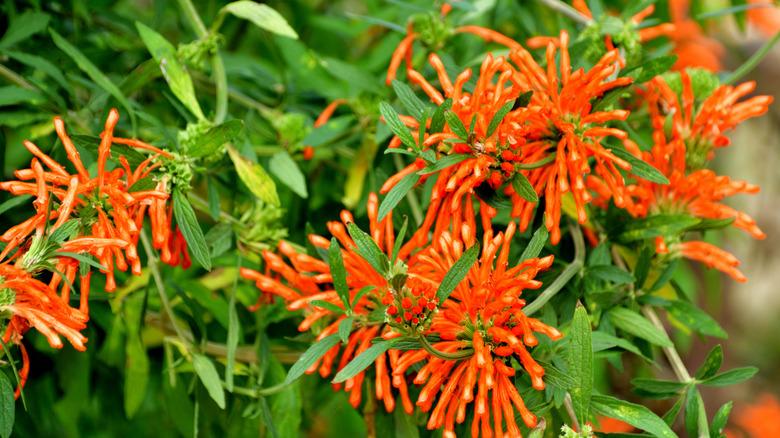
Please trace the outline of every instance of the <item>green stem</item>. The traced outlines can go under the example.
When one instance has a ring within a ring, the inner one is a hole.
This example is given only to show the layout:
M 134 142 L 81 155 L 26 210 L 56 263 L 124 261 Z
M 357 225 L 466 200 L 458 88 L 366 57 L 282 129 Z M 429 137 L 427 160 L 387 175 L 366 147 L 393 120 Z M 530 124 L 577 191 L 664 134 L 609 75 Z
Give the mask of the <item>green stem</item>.
M 406 199 L 407 199 L 413 216 L 418 226 L 422 224 L 423 220 L 423 217 L 419 201 L 416 194 L 412 189 L 407 194 Z M 396 167 L 398 171 L 402 170 L 405 167 L 403 163 L 399 154 L 393 154 L 393 160 Z
M 677 378 L 680 382 L 687 383 L 691 382 L 692 378 L 689 373 L 674 345 L 662 348 Z M 665 333 L 666 333 L 666 329 L 655 311 L 650 305 L 646 305 L 641 308 L 643 314 L 652 322 L 654 326 Z
M 559 0 L 538 0 L 543 4 L 548 7 L 577 22 L 586 25 L 592 24 L 593 20 L 586 17 L 581 14 L 575 9 L 571 6 Z
M 5 66 L 0 63 L 0 75 L 6 79 L 10 82 L 19 86 L 23 88 L 33 90 L 35 87 L 19 75 Z
M 529 170 L 534 169 L 545 166 L 545 165 L 550 163 L 555 160 L 557 154 L 553 153 L 546 157 L 541 160 L 534 162 L 526 164 L 520 164 L 516 165 L 516 168 L 522 170 Z
M 780 32 L 778 32 L 747 60 L 739 67 L 735 70 L 724 80 L 723 84 L 732 84 L 750 72 L 759 64 L 772 48 L 780 39 Z
M 456 353 L 447 353 L 436 349 L 428 340 L 424 335 L 420 335 L 419 340 L 424 349 L 429 353 L 441 359 L 446 360 L 458 360 L 467 358 L 473 356 L 473 349 L 467 349 L 461 350 Z
M 523 309 L 524 313 L 529 316 L 537 311 L 560 291 L 568 282 L 572 277 L 580 271 L 583 266 L 585 254 L 585 246 L 583 236 L 579 226 L 573 225 L 569 227 L 574 243 L 575 251 L 575 255 L 574 259 L 548 287 L 531 303 Z

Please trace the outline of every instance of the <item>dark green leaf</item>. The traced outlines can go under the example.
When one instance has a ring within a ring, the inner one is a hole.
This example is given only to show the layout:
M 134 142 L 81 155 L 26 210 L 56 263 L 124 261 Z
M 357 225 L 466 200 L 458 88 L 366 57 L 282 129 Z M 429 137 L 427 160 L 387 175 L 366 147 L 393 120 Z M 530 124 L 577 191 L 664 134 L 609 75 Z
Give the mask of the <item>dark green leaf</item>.
M 597 413 L 604 416 L 621 420 L 637 428 L 648 432 L 656 436 L 663 437 L 676 438 L 677 436 L 664 421 L 651 411 L 647 407 L 604 395 L 593 395 L 591 401 L 591 408 Z
M 442 132 L 445 124 L 445 112 L 451 108 L 452 104 L 452 99 L 448 97 L 442 104 L 437 107 L 432 116 L 430 125 L 429 130 L 429 134 L 433 134 L 437 133 Z
M 422 122 L 424 119 L 426 108 L 424 104 L 416 95 L 409 86 L 404 83 L 397 80 L 392 80 L 392 86 L 396 94 L 404 107 L 411 116 L 418 121 Z
M 542 361 L 538 361 L 541 366 L 545 369 L 545 373 L 544 377 L 545 383 L 567 391 L 577 387 L 578 383 L 575 379 L 567 373 L 559 369 L 550 363 L 547 363 Z
M 599 265 L 587 268 L 587 274 L 591 275 L 601 280 L 618 284 L 630 284 L 634 282 L 634 278 L 632 274 L 616 266 L 608 265 Z
M 349 293 L 349 289 L 347 283 L 347 274 L 341 252 L 341 248 L 336 238 L 332 238 L 328 252 L 328 260 L 334 287 L 337 293 L 344 305 L 345 309 L 351 309 Z
M 351 333 L 354 320 L 354 317 L 351 316 L 344 319 L 339 323 L 338 330 L 338 334 L 340 339 L 345 346 L 349 340 L 349 336 Z
M 675 319 L 687 327 L 703 335 L 716 337 L 724 339 L 727 338 L 727 334 L 723 328 L 708 314 L 691 303 L 684 301 L 674 301 L 667 310 Z
M 395 237 L 395 240 L 391 257 L 391 264 L 395 263 L 403 243 L 408 226 L 408 217 L 404 215 L 404 220 L 402 226 L 399 231 Z
M 185 194 L 178 190 L 174 190 L 173 195 L 173 209 L 176 222 L 187 243 L 190 252 L 196 261 L 207 270 L 211 270 L 211 261 L 209 251 L 206 242 L 195 213 Z
M 744 367 L 740 368 L 735 368 L 702 381 L 702 385 L 720 387 L 737 384 L 747 380 L 753 377 L 758 372 L 758 368 L 754 367 Z
M 333 303 L 327 301 L 321 300 L 313 300 L 309 303 L 313 306 L 320 307 L 328 310 L 336 314 L 340 314 L 345 311 L 337 305 Z
M 637 347 L 627 340 L 623 339 L 601 331 L 592 332 L 592 344 L 594 353 L 597 352 L 606 350 L 615 347 L 619 347 L 636 355 L 644 357 L 642 353 Z
M 418 148 L 413 136 L 408 127 L 403 124 L 394 108 L 389 104 L 385 102 L 380 102 L 380 113 L 391 130 L 401 141 L 404 145 L 415 150 L 419 149 Z
M 632 168 L 630 172 L 635 175 L 646 180 L 660 184 L 669 184 L 669 180 L 656 168 L 644 161 L 636 157 L 621 147 L 613 147 L 610 150 L 614 155 L 630 164 Z
M 157 183 L 152 176 L 148 176 L 137 180 L 129 189 L 128 187 L 128 192 L 136 192 L 153 190 L 157 187 Z
M 722 435 L 725 427 L 728 421 L 729 416 L 733 406 L 733 402 L 729 401 L 723 405 L 719 409 L 714 416 L 712 422 L 711 427 L 711 431 L 714 435 L 718 437 Z
M 567 358 L 567 362 L 569 373 L 575 382 L 575 386 L 569 389 L 575 413 L 579 421 L 584 424 L 589 418 L 590 401 L 593 388 L 593 355 L 590 320 L 585 307 L 580 305 L 576 309 L 571 324 L 571 329 L 569 334 L 570 340 Z
M 529 260 L 527 259 L 538 257 L 547 241 L 549 233 L 544 225 L 542 225 L 534 232 L 531 239 L 523 251 L 520 257 L 520 261 Z
M 46 29 L 50 19 L 50 15 L 40 12 L 35 12 L 29 11 L 15 17 L 10 24 L 0 40 L 0 49 L 12 46 L 19 42 L 24 40 L 35 34 L 40 32 Z
M 354 308 L 362 297 L 367 293 L 372 290 L 375 289 L 375 286 L 365 286 L 359 290 L 355 295 L 353 298 L 352 303 L 352 307 Z
M 645 218 L 632 220 L 628 225 L 623 233 L 618 236 L 618 239 L 624 242 L 629 242 L 648 239 L 660 236 L 673 236 L 682 233 L 690 227 L 699 223 L 699 219 L 686 214 L 657 214 Z
M 2 214 L 9 210 L 14 208 L 27 202 L 31 200 L 33 196 L 27 195 L 21 195 L 19 196 L 15 196 L 3 202 L 0 206 L 0 214 Z
M 178 61 L 176 48 L 161 35 L 152 29 L 140 22 L 136 21 L 135 25 L 143 42 L 152 56 L 159 66 L 163 76 L 173 93 L 189 111 L 199 119 L 204 119 L 205 117 L 197 100 L 192 80 L 189 74 L 183 65 Z
M 381 275 L 385 276 L 389 268 L 389 261 L 386 255 L 379 248 L 375 241 L 366 233 L 353 223 L 349 223 L 347 227 L 349 233 L 356 245 L 358 253 Z
M 224 391 L 218 374 L 215 366 L 210 358 L 196 353 L 192 355 L 194 369 L 210 396 L 221 409 L 225 409 L 226 404 Z
M 356 357 L 337 373 L 332 381 L 334 383 L 341 383 L 353 377 L 375 362 L 375 361 L 379 356 L 387 351 L 392 346 L 393 341 L 384 340 L 375 343 Z
M 514 109 L 527 107 L 530 103 L 534 91 L 530 90 L 525 92 L 521 93 L 515 101 L 513 108 Z
M 413 173 L 406 176 L 396 183 L 383 199 L 379 207 L 378 217 L 378 221 L 383 220 L 397 205 L 417 183 L 420 177 L 416 174 Z
M 213 126 L 204 133 L 196 138 L 195 142 L 186 150 L 186 154 L 191 157 L 196 158 L 208 157 L 219 151 L 221 147 L 227 143 L 233 142 L 239 135 L 243 129 L 244 125 L 243 121 L 237 119 L 233 119 L 216 126 Z
M 719 370 L 722 364 L 723 358 L 723 351 L 721 345 L 716 345 L 707 355 L 704 360 L 704 361 L 697 371 L 695 377 L 699 380 L 704 380 L 713 377 Z
M 678 57 L 675 55 L 666 55 L 648 61 L 641 65 L 625 71 L 623 75 L 633 78 L 633 84 L 641 84 L 669 70 L 676 61 Z
M 685 395 L 679 397 L 672 407 L 664 414 L 663 419 L 665 423 L 671 427 L 673 426 L 678 416 L 680 411 L 681 411 L 685 400 Z
M 695 386 L 691 386 L 687 392 L 686 396 L 685 417 L 685 425 L 688 436 L 692 436 L 709 437 L 707 418 L 705 408 L 701 395 Z
M 505 103 L 494 115 L 489 124 L 487 130 L 485 137 L 488 138 L 493 134 L 500 124 L 504 118 L 513 108 L 515 104 L 514 100 Z
M 649 321 L 641 315 L 626 308 L 618 307 L 609 311 L 609 317 L 611 322 L 618 328 L 630 334 L 646 340 L 654 344 L 665 347 L 673 345 L 665 332 L 657 328 Z
M 61 257 L 68 257 L 95 268 L 99 270 L 105 271 L 106 267 L 99 263 L 89 255 L 75 253 L 71 252 L 61 251 L 57 251 L 57 255 Z
M 15 85 L 10 85 L 8 86 L 0 87 L 0 106 L 15 105 L 23 103 L 30 103 L 34 104 L 43 102 L 44 98 L 37 91 L 20 87 Z
M 444 114 L 445 119 L 452 132 L 459 138 L 464 141 L 468 141 L 468 132 L 460 119 L 457 114 L 447 109 Z
M 402 409 L 396 409 L 393 415 L 395 428 L 393 436 L 407 438 L 420 438 L 419 429 L 415 421 L 415 415 L 409 415 Z
M 631 380 L 631 382 L 636 389 L 645 392 L 656 394 L 668 394 L 677 393 L 686 387 L 688 384 L 678 381 L 660 380 L 645 378 L 636 378 Z
M 472 246 L 462 254 L 458 260 L 452 265 L 441 281 L 437 291 L 436 296 L 440 303 L 444 302 L 467 275 L 470 270 L 478 258 L 480 247 L 478 243 Z
M 418 172 L 417 171 L 418 175 L 426 175 L 437 172 L 451 166 L 459 163 L 469 158 L 472 158 L 472 156 L 467 154 L 453 154 L 442 157 L 431 164 L 427 166 Z
M 69 86 L 61 70 L 50 61 L 42 57 L 26 53 L 13 51 L 5 51 L 5 54 L 18 61 L 43 72 L 52 78 L 61 86 L 67 90 Z
M 519 196 L 528 201 L 532 203 L 537 203 L 539 200 L 538 196 L 535 190 L 525 175 L 520 172 L 517 172 L 511 183 L 514 190 Z
M 13 426 L 15 421 L 15 410 L 14 389 L 6 374 L 4 372 L 0 372 L 0 438 L 6 438 L 10 437 L 13 430 Z
M 317 342 L 307 349 L 290 369 L 284 381 L 284 384 L 288 384 L 293 382 L 303 375 L 305 371 L 313 365 L 317 361 L 328 351 L 339 342 L 339 335 L 331 335 Z
M 303 198 L 307 198 L 308 194 L 305 177 L 296 163 L 287 151 L 280 151 L 272 156 L 269 162 L 269 169 L 280 181 L 292 189 L 297 194 Z

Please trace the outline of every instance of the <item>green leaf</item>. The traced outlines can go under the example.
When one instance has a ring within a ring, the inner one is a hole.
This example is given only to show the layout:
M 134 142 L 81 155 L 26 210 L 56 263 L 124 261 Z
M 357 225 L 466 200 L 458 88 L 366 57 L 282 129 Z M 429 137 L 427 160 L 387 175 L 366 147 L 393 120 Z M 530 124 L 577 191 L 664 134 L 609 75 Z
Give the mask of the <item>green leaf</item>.
M 174 190 L 173 195 L 173 210 L 175 219 L 178 226 L 187 243 L 189 251 L 197 262 L 207 270 L 211 270 L 211 261 L 209 251 L 206 242 L 195 213 L 189 201 L 184 193 L 179 190 Z
M 196 138 L 195 142 L 185 151 L 187 155 L 194 158 L 200 158 L 209 156 L 219 151 L 222 146 L 235 140 L 244 128 L 244 124 L 242 120 L 234 119 L 210 128 L 204 133 Z
M 680 396 L 671 408 L 664 414 L 663 419 L 666 424 L 670 427 L 673 427 L 679 413 L 682 409 L 685 397 L 686 396 Z
M 250 162 L 239 154 L 233 147 L 227 147 L 228 153 L 234 165 L 239 177 L 254 195 L 259 199 L 269 204 L 276 206 L 280 206 L 280 202 L 276 191 L 276 187 L 274 182 L 271 178 L 259 164 Z
M 480 246 L 477 242 L 463 253 L 460 257 L 449 269 L 441 281 L 436 294 L 439 303 L 443 303 L 451 294 L 455 289 L 465 278 L 479 256 Z
M 634 282 L 634 278 L 632 274 L 616 266 L 608 265 L 598 265 L 587 268 L 587 273 L 601 280 L 614 283 L 619 285 L 622 284 L 631 284 Z
M 447 98 L 442 104 L 437 107 L 433 114 L 429 128 L 429 134 L 433 134 L 442 132 L 445 124 L 445 112 L 452 107 L 452 98 Z
M 61 86 L 66 89 L 68 89 L 69 85 L 60 69 L 51 62 L 44 58 L 39 56 L 20 52 L 10 51 L 11 50 L 3 52 L 8 56 L 18 61 L 43 72 L 52 78 Z
M 633 78 L 633 84 L 641 84 L 669 70 L 676 61 L 678 56 L 674 55 L 667 55 L 652 59 L 639 66 L 637 66 L 625 71 L 623 75 Z
M 385 102 L 380 102 L 379 106 L 380 108 L 380 113 L 391 130 L 401 141 L 404 145 L 415 150 L 419 149 L 412 134 L 409 129 L 400 119 L 398 114 L 392 106 Z
M 0 41 L 0 49 L 6 48 L 14 45 L 47 28 L 50 18 L 49 14 L 29 11 L 15 17 L 11 22 Z
M 544 225 L 542 225 L 534 232 L 531 239 L 522 253 L 519 260 L 522 261 L 537 257 L 541 252 L 548 239 L 549 233 Z
M 272 156 L 269 162 L 269 169 L 280 181 L 286 185 L 302 198 L 307 198 L 308 194 L 305 177 L 296 163 L 287 151 L 280 151 Z
M 537 361 L 545 370 L 544 379 L 545 383 L 567 391 L 577 387 L 578 383 L 574 377 L 554 366 L 553 364 L 542 361 Z
M 409 114 L 417 120 L 421 122 L 424 120 L 426 109 L 425 105 L 417 96 L 408 85 L 397 80 L 392 80 L 392 86 L 395 92 L 402 104 Z
M 485 137 L 488 138 L 493 134 L 500 124 L 504 118 L 513 108 L 515 104 L 514 100 L 507 102 L 495 113 L 488 126 Z
M 225 369 L 225 380 L 227 389 L 232 392 L 234 388 L 234 374 L 236 350 L 238 345 L 241 331 L 239 318 L 236 306 L 236 285 L 235 283 L 232 292 L 231 290 L 228 311 L 228 329 L 226 345 L 227 349 Z
M 19 196 L 15 196 L 3 202 L 0 206 L 0 214 L 2 214 L 9 210 L 10 210 L 31 200 L 33 196 L 27 195 L 21 195 Z
M 384 353 L 392 346 L 393 342 L 392 340 L 385 340 L 375 343 L 356 357 L 337 373 L 331 383 L 341 383 L 353 377 L 375 362 L 375 361 L 380 355 Z
M 444 156 L 417 172 L 418 175 L 426 175 L 434 173 L 459 163 L 467 159 L 472 158 L 472 156 L 467 154 L 453 154 Z
M 514 190 L 519 196 L 528 201 L 532 203 L 537 203 L 539 199 L 537 194 L 530 182 L 525 175 L 520 172 L 517 172 L 511 183 Z
M 351 316 L 344 319 L 339 323 L 338 330 L 338 334 L 339 338 L 345 346 L 349 340 L 349 336 L 351 333 L 354 320 L 354 317 Z
M 695 377 L 699 380 L 704 380 L 712 377 L 717 373 L 721 366 L 723 361 L 723 352 L 722 347 L 719 343 L 706 356 L 702 364 L 696 372 Z
M 328 260 L 334 287 L 337 293 L 344 305 L 345 309 L 351 309 L 349 291 L 346 278 L 347 276 L 346 270 L 341 252 L 341 248 L 336 238 L 332 237 L 328 253 Z
M 591 408 L 597 413 L 604 416 L 621 420 L 637 428 L 648 432 L 659 437 L 663 437 L 676 438 L 677 436 L 664 421 L 646 407 L 609 396 L 603 395 L 593 395 L 591 399 Z
M 157 183 L 152 176 L 147 176 L 136 181 L 132 186 L 128 188 L 128 192 L 136 192 L 152 190 L 156 189 Z
M 662 347 L 669 347 L 673 345 L 665 332 L 657 328 L 649 321 L 641 315 L 626 308 L 619 307 L 609 310 L 609 317 L 614 326 L 630 334 Z
M 404 215 L 404 220 L 402 226 L 396 236 L 391 256 L 391 264 L 394 264 L 396 261 L 404 240 L 408 226 L 408 217 Z
M 533 95 L 533 91 L 530 90 L 525 92 L 521 93 L 515 101 L 513 109 L 522 108 L 526 107 L 529 105 Z
M 35 104 L 43 102 L 44 98 L 36 91 L 13 85 L 0 87 L 0 106 L 5 106 L 14 105 L 22 103 L 30 103 Z
M 224 6 L 222 10 L 249 21 L 260 28 L 279 35 L 294 39 L 298 39 L 298 35 L 290 26 L 284 17 L 275 10 L 267 5 L 254 2 L 255 1 L 236 1 Z
M 313 300 L 309 302 L 313 306 L 320 307 L 328 310 L 336 314 L 340 314 L 345 311 L 337 305 L 333 303 L 327 301 L 321 300 Z
M 296 380 L 303 375 L 305 371 L 309 368 L 328 351 L 339 342 L 339 335 L 331 335 L 315 343 L 305 351 L 290 369 L 284 381 L 285 385 L 289 384 Z
M 727 333 L 718 323 L 718 322 L 705 312 L 693 304 L 685 301 L 678 300 L 673 302 L 667 309 L 670 314 L 678 321 L 682 324 L 691 329 L 706 336 L 711 336 L 724 339 L 727 338 Z
M 189 73 L 182 64 L 178 61 L 176 48 L 161 35 L 152 29 L 140 22 L 136 21 L 135 24 L 142 40 L 150 53 L 159 66 L 163 76 L 173 93 L 184 105 L 188 110 L 200 120 L 206 119 L 197 100 L 192 80 Z
M 393 414 L 395 430 L 394 431 L 394 437 L 412 438 L 419 438 L 420 435 L 418 426 L 415 422 L 415 415 L 409 415 L 402 409 L 395 409 Z
M 722 387 L 737 384 L 745 381 L 753 377 L 758 372 L 758 368 L 754 367 L 744 367 L 740 368 L 736 368 L 714 376 L 710 378 L 703 380 L 702 384 L 707 386 Z
M 706 413 L 702 397 L 700 393 L 695 386 L 691 386 L 686 395 L 685 418 L 685 425 L 688 436 L 692 436 L 708 437 L 709 433 Z
M 386 275 L 389 268 L 389 260 L 386 254 L 383 253 L 371 236 L 364 232 L 355 223 L 349 223 L 347 227 L 349 233 L 356 245 L 357 252 L 381 275 Z
M 627 340 L 612 335 L 601 331 L 592 332 L 592 344 L 594 353 L 597 352 L 606 350 L 614 347 L 618 347 L 642 357 L 645 357 L 639 349 L 633 344 Z
M 654 394 L 676 394 L 687 386 L 687 384 L 679 381 L 660 380 L 647 378 L 636 378 L 631 380 L 631 382 L 637 390 Z
M 396 183 L 383 199 L 379 207 L 378 217 L 378 221 L 382 221 L 397 205 L 415 185 L 420 178 L 419 175 L 413 173 L 406 176 Z
M 124 407 L 127 418 L 132 418 L 141 406 L 146 396 L 149 377 L 150 363 L 140 333 L 143 316 L 145 294 L 131 294 L 123 303 L 124 320 L 126 325 L 127 340 L 125 345 L 124 402 Z
M 84 73 L 85 73 L 99 86 L 114 97 L 130 114 L 131 120 L 135 121 L 135 113 L 126 97 L 122 93 L 120 89 L 97 67 L 84 55 L 74 46 L 65 39 L 53 29 L 48 29 L 56 46 L 68 55 Z
M 624 242 L 630 242 L 648 239 L 660 236 L 673 236 L 682 233 L 690 227 L 699 223 L 699 219 L 687 214 L 656 214 L 645 218 L 632 220 L 618 237 L 618 239 Z
M 447 110 L 444 114 L 445 119 L 452 132 L 465 142 L 468 141 L 468 132 L 462 122 L 459 118 L 453 111 Z
M 367 293 L 372 290 L 375 289 L 375 286 L 365 286 L 359 290 L 355 295 L 352 300 L 352 307 L 354 308 L 362 297 Z
M 215 366 L 209 358 L 203 355 L 196 353 L 192 355 L 194 369 L 210 396 L 221 409 L 225 409 L 226 404 L 224 391 L 218 374 Z
M 721 436 L 726 425 L 728 421 L 729 416 L 733 406 L 733 402 L 729 401 L 723 405 L 719 409 L 714 416 L 712 420 L 711 427 L 711 432 L 716 436 Z
M 6 438 L 10 437 L 13 430 L 13 426 L 15 421 L 15 410 L 14 389 L 6 374 L 4 372 L 0 372 L 0 438 Z
M 88 255 L 64 251 L 57 251 L 57 256 L 71 258 L 87 265 L 95 268 L 99 270 L 105 271 L 107 268 L 95 260 L 95 259 Z
M 627 162 L 631 165 L 631 173 L 636 176 L 655 183 L 662 184 L 669 184 L 669 180 L 657 169 L 648 163 L 639 158 L 636 157 L 621 147 L 612 147 L 610 150 L 615 156 Z
M 576 416 L 580 422 L 585 423 L 589 418 L 589 407 L 593 386 L 593 354 L 590 321 L 586 309 L 581 305 L 576 308 L 571 324 L 570 339 L 567 357 L 567 362 L 569 373 L 576 383 L 569 391 Z

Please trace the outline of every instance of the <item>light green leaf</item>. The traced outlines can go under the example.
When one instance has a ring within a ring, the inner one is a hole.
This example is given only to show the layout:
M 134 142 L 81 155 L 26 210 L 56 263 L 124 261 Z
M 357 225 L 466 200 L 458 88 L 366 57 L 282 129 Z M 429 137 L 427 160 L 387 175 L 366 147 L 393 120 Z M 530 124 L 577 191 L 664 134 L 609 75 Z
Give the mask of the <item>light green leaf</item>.
M 226 404 L 224 391 L 216 368 L 211 359 L 203 355 L 197 353 L 192 355 L 194 369 L 210 396 L 221 409 L 225 409 Z
M 276 187 L 274 182 L 271 178 L 259 164 L 250 162 L 241 156 L 234 148 L 228 147 L 228 153 L 235 167 L 239 177 L 254 195 L 259 199 L 269 204 L 276 206 L 280 206 L 280 202 L 276 191 Z
M 352 328 L 354 320 L 354 317 L 351 316 L 346 318 L 341 321 L 338 327 L 338 334 L 340 339 L 345 346 L 348 343 Z
M 142 39 L 148 50 L 158 64 L 162 73 L 172 92 L 184 105 L 194 115 L 201 120 L 205 118 L 196 97 L 192 80 L 189 74 L 185 68 L 178 60 L 176 56 L 176 48 L 161 35 L 152 29 L 140 22 L 136 21 L 135 25 Z
M 519 260 L 522 261 L 537 257 L 541 252 L 548 239 L 549 233 L 544 225 L 542 225 L 534 232 L 531 239 L 521 255 Z
M 460 119 L 457 114 L 449 110 L 444 112 L 444 117 L 447 123 L 453 133 L 460 139 L 464 141 L 468 141 L 468 132 L 465 127 L 463 123 Z
M 396 94 L 406 110 L 413 118 L 419 121 L 422 121 L 426 111 L 426 108 L 424 104 L 411 89 L 409 86 L 404 83 L 397 80 L 392 80 L 392 86 Z
M 372 237 L 363 231 L 355 223 L 349 223 L 347 227 L 349 233 L 356 245 L 357 251 L 379 274 L 384 276 L 387 272 L 389 268 L 389 260 L 386 254 L 382 252 Z
M 579 305 L 576 309 L 571 323 L 570 340 L 567 358 L 568 372 L 576 383 L 569 391 L 577 418 L 583 425 L 589 418 L 589 407 L 593 386 L 593 355 L 590 320 L 584 306 Z
M 539 200 L 538 196 L 534 188 L 530 182 L 524 174 L 518 172 L 515 176 L 511 181 L 512 187 L 517 194 L 524 199 L 532 203 L 537 203 Z
M 233 119 L 216 126 L 213 126 L 197 138 L 193 144 L 185 151 L 187 155 L 194 158 L 199 158 L 209 156 L 217 152 L 221 147 L 227 143 L 232 142 L 236 139 L 243 129 L 244 125 L 243 120 Z
M 677 436 L 664 421 L 651 411 L 647 407 L 618 399 L 610 396 L 600 395 L 593 395 L 591 399 L 591 407 L 596 413 L 607 417 L 621 420 L 637 428 L 648 432 L 659 437 L 663 437 L 676 438 Z
M 383 220 L 397 205 L 415 185 L 421 177 L 413 173 L 406 176 L 396 183 L 383 199 L 379 207 L 378 217 L 378 221 Z
M 236 1 L 224 6 L 222 10 L 230 13 L 240 18 L 248 20 L 260 28 L 279 35 L 294 39 L 298 39 L 298 35 L 290 26 L 283 16 L 282 16 L 275 10 L 269 6 L 251 1 Z
M 436 294 L 439 303 L 443 303 L 452 293 L 460 283 L 464 280 L 479 256 L 480 246 L 477 242 L 463 253 L 447 272 L 441 281 Z
M 630 334 L 646 340 L 654 344 L 664 347 L 668 347 L 673 345 L 666 333 L 656 327 L 649 321 L 641 315 L 626 308 L 618 307 L 609 311 L 609 317 L 611 322 L 618 328 Z
M 412 134 L 409 129 L 400 119 L 398 114 L 392 106 L 385 102 L 380 102 L 379 107 L 380 109 L 380 113 L 390 129 L 401 141 L 404 145 L 415 150 L 419 149 Z
M 272 156 L 269 163 L 269 169 L 274 175 L 297 194 L 303 198 L 307 198 L 308 196 L 306 181 L 304 176 L 297 164 L 292 158 L 287 151 L 280 151 Z

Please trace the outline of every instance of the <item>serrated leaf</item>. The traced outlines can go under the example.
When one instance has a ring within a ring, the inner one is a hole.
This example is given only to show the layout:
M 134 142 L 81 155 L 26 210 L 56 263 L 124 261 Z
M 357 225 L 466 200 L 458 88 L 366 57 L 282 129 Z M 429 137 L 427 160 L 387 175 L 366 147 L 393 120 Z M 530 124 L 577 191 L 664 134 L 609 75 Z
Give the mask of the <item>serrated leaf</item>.
M 378 356 L 384 353 L 392 346 L 393 342 L 392 340 L 385 340 L 375 343 L 356 357 L 337 373 L 332 381 L 334 383 L 340 383 L 345 381 L 350 378 L 354 377 L 369 366 L 374 363 Z
M 13 430 L 13 426 L 15 421 L 15 410 L 14 389 L 6 374 L 0 371 L 0 438 L 6 438 L 10 437 Z
M 290 369 L 284 381 L 285 385 L 293 382 L 303 375 L 305 371 L 309 368 L 328 351 L 340 341 L 339 336 L 334 334 L 327 337 L 315 343 L 305 351 Z
M 626 308 L 618 307 L 610 310 L 608 314 L 610 319 L 614 326 L 630 334 L 648 341 L 659 346 L 666 347 L 673 345 L 666 333 L 658 329 L 648 320 L 641 315 Z
M 351 316 L 344 319 L 339 323 L 338 330 L 338 334 L 339 338 L 345 346 L 349 340 L 349 336 L 351 333 L 354 320 L 354 317 Z
M 506 115 L 514 108 L 515 102 L 514 100 L 507 102 L 495 113 L 488 126 L 485 137 L 488 138 L 493 134 L 500 124 Z
M 9 47 L 28 38 L 33 35 L 46 29 L 50 19 L 50 15 L 40 12 L 36 12 L 28 11 L 17 16 L 13 19 L 0 40 L 0 49 Z
M 758 368 L 754 367 L 744 367 L 733 369 L 704 380 L 702 381 L 702 385 L 718 387 L 727 386 L 737 384 L 745 381 L 753 377 L 758 372 Z
M 280 206 L 280 202 L 276 191 L 276 187 L 274 182 L 271 178 L 259 164 L 250 162 L 243 157 L 233 147 L 227 147 L 228 153 L 234 165 L 239 177 L 242 181 L 257 198 L 269 204 L 276 206 Z
M 664 421 L 651 411 L 647 407 L 604 395 L 593 395 L 591 399 L 591 408 L 598 414 L 611 418 L 618 419 L 640 429 L 659 437 L 663 437 L 676 438 L 677 436 Z
M 141 39 L 154 59 L 157 63 L 161 71 L 163 76 L 173 93 L 190 112 L 200 120 L 204 119 L 205 117 L 197 100 L 192 80 L 189 73 L 183 65 L 178 61 L 176 48 L 161 35 L 152 29 L 140 22 L 136 21 L 135 24 Z
M 717 373 L 721 366 L 723 361 L 723 351 L 721 345 L 716 345 L 706 356 L 702 364 L 696 372 L 695 377 L 699 380 L 704 380 L 712 377 Z
M 418 175 L 413 173 L 406 176 L 396 183 L 383 199 L 379 207 L 378 216 L 378 221 L 382 221 L 397 205 L 415 185 L 421 177 Z
M 341 252 L 341 248 L 335 236 L 331 241 L 328 252 L 328 260 L 334 288 L 344 305 L 345 309 L 351 309 L 349 290 L 346 279 L 347 275 L 346 270 Z
M 380 249 L 374 240 L 368 234 L 363 231 L 354 223 L 349 223 L 347 227 L 349 233 L 356 245 L 358 253 L 381 275 L 385 276 L 389 268 L 389 260 L 386 255 Z
M 410 87 L 404 83 L 397 80 L 392 80 L 392 86 L 395 92 L 402 104 L 409 114 L 417 120 L 423 122 L 426 111 L 425 104 L 421 101 Z
M 479 255 L 480 247 L 477 242 L 463 253 L 447 272 L 441 281 L 436 294 L 439 303 L 443 303 L 451 294 L 455 289 L 466 277 L 468 273 L 476 261 Z
M 307 198 L 308 194 L 305 177 L 296 163 L 287 151 L 280 151 L 272 156 L 269 162 L 269 169 L 276 177 L 302 198 Z
M 648 163 L 636 157 L 621 147 L 614 147 L 609 150 L 616 156 L 632 165 L 630 171 L 633 175 L 658 184 L 669 184 L 669 180 L 657 169 Z
M 380 102 L 379 106 L 380 108 L 380 113 L 390 129 L 401 141 L 404 145 L 415 150 L 419 149 L 412 134 L 409 129 L 400 119 L 398 114 L 392 106 L 385 102 Z
M 284 17 L 268 5 L 257 3 L 253 1 L 236 1 L 224 6 L 222 10 L 249 21 L 260 28 L 279 35 L 294 39 L 298 39 L 298 35 L 290 26 Z
M 193 367 L 197 375 L 211 397 L 221 409 L 225 409 L 226 404 L 224 391 L 214 363 L 207 357 L 196 353 L 192 355 L 193 363 Z
M 245 126 L 242 120 L 234 119 L 225 122 L 219 125 L 210 127 L 206 132 L 196 138 L 195 142 L 185 151 L 187 155 L 194 158 L 200 158 L 209 156 L 217 152 L 221 147 L 227 143 L 233 142 L 239 135 Z
M 549 233 L 544 225 L 542 225 L 534 232 L 531 239 L 522 253 L 519 260 L 522 261 L 537 257 L 541 252 L 548 239 Z
M 515 176 L 511 181 L 512 187 L 517 194 L 524 199 L 532 203 L 537 203 L 539 200 L 538 196 L 535 190 L 525 175 L 518 171 Z
M 128 112 L 133 121 L 135 118 L 135 113 L 126 97 L 122 93 L 120 89 L 99 69 L 84 55 L 74 46 L 53 29 L 48 29 L 56 46 L 68 55 L 84 73 L 85 73 L 99 86 L 115 98 Z
M 444 114 L 445 119 L 452 132 L 460 139 L 464 141 L 468 141 L 468 132 L 465 127 L 463 123 L 458 116 L 458 115 L 448 109 Z
M 579 421 L 583 423 L 589 419 L 589 405 L 593 388 L 593 354 L 590 321 L 585 306 L 577 306 L 571 324 L 571 329 L 569 334 L 570 340 L 567 357 L 567 363 L 569 372 L 576 385 L 569 389 L 575 413 Z
M 439 171 L 459 163 L 467 159 L 472 158 L 472 156 L 467 154 L 451 154 L 440 158 L 431 164 L 427 166 L 421 170 L 416 173 L 419 175 L 428 175 Z
M 188 246 L 189 251 L 195 260 L 206 270 L 211 270 L 211 263 L 210 254 L 206 242 L 195 213 L 189 201 L 184 193 L 178 190 L 173 190 L 173 211 L 176 222 Z

